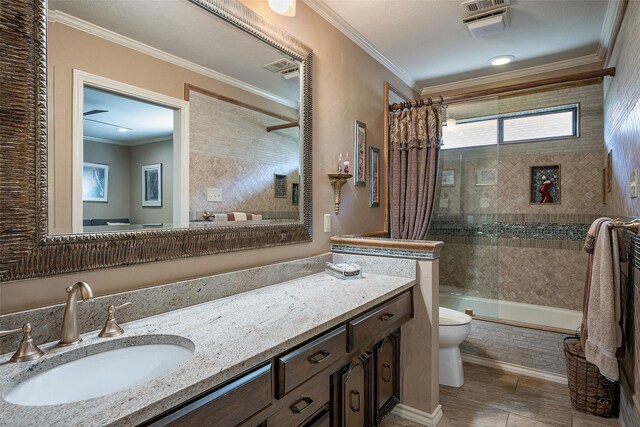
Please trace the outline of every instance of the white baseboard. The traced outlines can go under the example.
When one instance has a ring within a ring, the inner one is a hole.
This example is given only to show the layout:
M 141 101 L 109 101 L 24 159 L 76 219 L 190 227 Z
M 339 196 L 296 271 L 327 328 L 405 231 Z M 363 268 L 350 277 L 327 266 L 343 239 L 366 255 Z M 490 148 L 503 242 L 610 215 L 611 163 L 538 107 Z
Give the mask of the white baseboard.
M 439 424 L 443 416 L 442 408 L 440 404 L 432 413 L 427 413 L 405 405 L 399 404 L 392 410 L 393 414 L 427 427 L 434 427 Z
M 566 376 L 545 371 L 533 368 L 526 367 L 506 362 L 495 360 L 473 355 L 466 354 L 461 354 L 463 362 L 485 366 L 516 374 L 533 377 L 562 384 L 567 384 L 567 380 Z

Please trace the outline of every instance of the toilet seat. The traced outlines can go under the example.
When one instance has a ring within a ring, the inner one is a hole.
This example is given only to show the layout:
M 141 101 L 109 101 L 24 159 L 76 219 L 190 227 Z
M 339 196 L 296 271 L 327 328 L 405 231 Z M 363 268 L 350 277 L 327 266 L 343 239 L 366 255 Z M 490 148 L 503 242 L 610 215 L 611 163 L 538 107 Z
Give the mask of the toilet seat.
M 472 318 L 466 314 L 450 309 L 443 307 L 439 307 L 439 326 L 458 326 L 467 324 L 471 323 Z

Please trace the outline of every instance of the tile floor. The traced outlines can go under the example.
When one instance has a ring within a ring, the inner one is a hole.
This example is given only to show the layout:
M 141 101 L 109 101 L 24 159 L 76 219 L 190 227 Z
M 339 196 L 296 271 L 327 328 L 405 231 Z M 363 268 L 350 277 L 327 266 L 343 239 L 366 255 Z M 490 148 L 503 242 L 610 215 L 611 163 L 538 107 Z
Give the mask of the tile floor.
M 507 373 L 487 367 L 464 363 L 465 383 L 460 389 L 440 385 L 440 398 L 444 415 L 439 427 L 543 427 L 552 426 L 575 427 L 599 427 L 618 426 L 618 419 L 608 419 L 581 414 L 572 410 L 567 386 L 530 377 Z M 391 414 L 382 422 L 382 427 L 417 427 L 417 424 Z

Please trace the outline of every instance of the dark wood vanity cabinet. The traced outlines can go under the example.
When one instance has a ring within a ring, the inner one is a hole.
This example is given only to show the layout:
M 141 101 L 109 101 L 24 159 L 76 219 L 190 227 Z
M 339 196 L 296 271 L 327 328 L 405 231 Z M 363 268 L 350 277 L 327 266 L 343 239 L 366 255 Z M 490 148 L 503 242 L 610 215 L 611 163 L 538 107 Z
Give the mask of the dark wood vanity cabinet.
M 143 424 L 150 426 L 286 427 L 366 427 L 377 426 L 399 401 L 401 363 L 400 358 L 400 326 L 412 316 L 412 291 L 407 291 L 367 311 L 363 314 L 288 351 L 266 363 L 186 402 Z

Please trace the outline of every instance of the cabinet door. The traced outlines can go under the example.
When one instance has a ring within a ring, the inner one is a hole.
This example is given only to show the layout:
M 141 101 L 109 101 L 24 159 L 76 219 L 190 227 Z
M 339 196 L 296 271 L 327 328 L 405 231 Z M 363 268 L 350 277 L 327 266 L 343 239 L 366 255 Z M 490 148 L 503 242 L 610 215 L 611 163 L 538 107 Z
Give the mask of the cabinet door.
M 376 425 L 378 425 L 382 419 L 399 402 L 400 352 L 400 335 L 398 330 L 387 337 L 375 347 L 374 400 Z
M 334 376 L 334 397 L 333 401 L 334 417 L 334 425 L 342 427 L 366 427 L 370 425 L 372 420 L 370 406 L 371 394 L 369 390 L 371 389 L 370 354 L 365 353 L 355 358 L 343 369 Z

